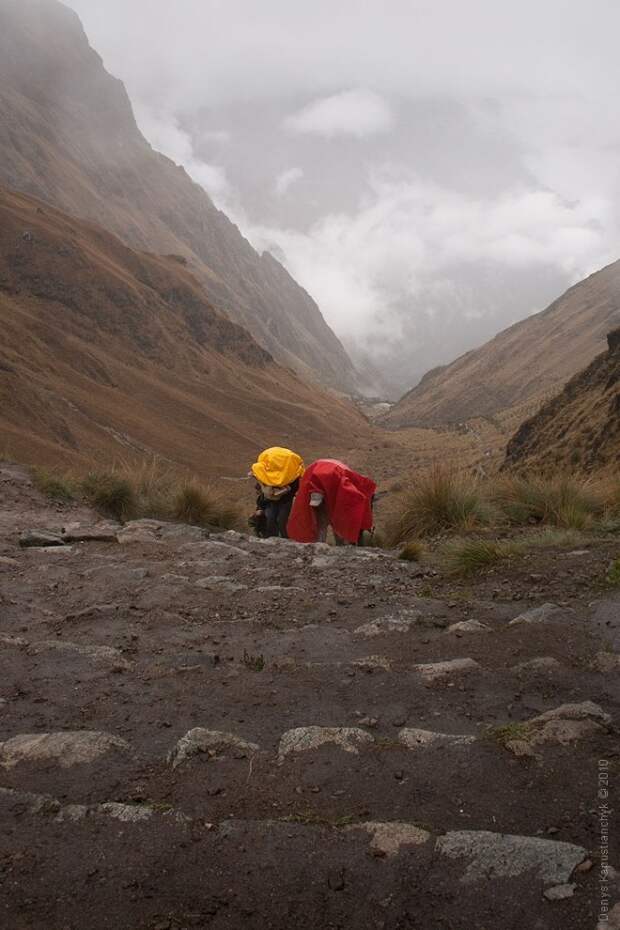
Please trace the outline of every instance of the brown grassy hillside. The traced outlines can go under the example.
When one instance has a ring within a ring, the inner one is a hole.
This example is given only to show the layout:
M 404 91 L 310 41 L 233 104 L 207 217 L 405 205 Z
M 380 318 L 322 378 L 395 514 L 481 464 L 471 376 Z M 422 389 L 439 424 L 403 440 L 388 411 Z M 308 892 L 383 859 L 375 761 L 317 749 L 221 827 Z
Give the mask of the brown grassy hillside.
M 508 445 L 504 468 L 517 471 L 564 472 L 568 471 L 585 473 L 608 471 L 617 473 L 620 463 L 620 328 L 608 334 L 608 351 L 596 357 L 588 367 L 570 380 L 559 395 L 545 404 L 537 414 L 523 423 Z
M 273 443 L 290 443 L 306 456 L 337 452 L 366 443 L 370 431 L 366 421 L 352 406 L 301 382 L 293 373 L 277 365 L 246 331 L 212 308 L 197 280 L 175 259 L 134 252 L 104 230 L 68 216 L 30 197 L 0 189 L 0 452 L 26 462 L 82 467 L 126 456 L 156 454 L 203 474 L 239 474 L 260 448 Z
M 569 378 L 589 364 L 604 347 L 607 332 L 620 322 L 620 262 L 615 262 L 571 288 L 545 310 L 509 327 L 480 348 L 467 353 L 449 365 L 430 371 L 416 387 L 402 398 L 382 421 L 391 428 L 412 425 L 434 426 L 462 422 L 476 416 L 494 417 L 513 408 L 537 407 L 561 388 Z
M 212 304 L 243 325 L 279 361 L 306 377 L 346 390 L 353 389 L 357 377 L 342 345 L 327 325 L 314 301 L 270 254 L 259 255 L 239 231 L 183 169 L 153 150 L 138 130 L 124 85 L 106 72 L 100 58 L 89 45 L 77 15 L 56 0 L 0 0 L 0 184 L 47 200 L 69 213 L 106 227 L 133 248 L 185 257 L 204 286 Z

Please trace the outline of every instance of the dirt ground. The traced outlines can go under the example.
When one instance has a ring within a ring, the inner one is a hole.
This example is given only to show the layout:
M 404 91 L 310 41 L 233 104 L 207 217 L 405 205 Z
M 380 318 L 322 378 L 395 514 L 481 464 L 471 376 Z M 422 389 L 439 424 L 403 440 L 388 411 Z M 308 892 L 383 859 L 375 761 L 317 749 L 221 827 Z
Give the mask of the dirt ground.
M 161 930 L 240 928 L 376 930 L 592 930 L 620 898 L 617 873 L 607 871 L 601 826 L 620 789 L 620 744 L 615 726 L 620 708 L 620 592 L 601 583 L 618 545 L 600 542 L 575 551 L 538 552 L 514 566 L 463 583 L 445 577 L 434 567 L 399 561 L 392 552 L 294 544 L 143 521 L 123 528 L 107 527 L 87 508 L 52 504 L 39 495 L 23 470 L 0 464 L 0 926 L 9 930 Z M 20 533 L 34 529 L 85 535 L 97 524 L 106 540 L 76 541 L 53 547 L 20 548 Z M 608 863 L 620 863 L 612 815 Z M 600 927 L 620 927 L 620 907 Z

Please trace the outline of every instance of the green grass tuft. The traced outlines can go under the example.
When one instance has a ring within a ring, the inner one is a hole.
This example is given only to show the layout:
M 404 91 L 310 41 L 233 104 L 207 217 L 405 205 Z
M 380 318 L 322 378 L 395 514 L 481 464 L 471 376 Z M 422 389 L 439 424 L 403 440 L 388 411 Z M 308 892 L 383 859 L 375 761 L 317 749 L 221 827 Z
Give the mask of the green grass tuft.
M 75 500 L 78 494 L 78 488 L 76 482 L 70 476 L 40 468 L 34 468 L 32 472 L 33 483 L 38 490 L 45 495 L 55 501 L 70 501 Z
M 515 542 L 504 542 L 481 539 L 456 539 L 448 542 L 443 548 L 442 552 L 444 563 L 449 573 L 461 575 L 471 575 L 523 553 L 523 546 Z
M 515 722 L 507 724 L 487 727 L 483 734 L 483 739 L 495 742 L 504 747 L 511 741 L 522 740 L 527 740 L 531 732 L 530 724 L 526 722 Z
M 90 504 L 104 514 L 121 522 L 125 522 L 134 518 L 138 515 L 138 500 L 134 488 L 129 480 L 116 474 L 110 473 L 91 473 L 81 482 L 81 489 Z
M 616 558 L 611 564 L 608 571 L 606 578 L 607 583 L 613 586 L 620 586 L 620 558 Z
M 493 509 L 483 496 L 480 485 L 476 480 L 437 467 L 427 476 L 416 479 L 411 490 L 402 496 L 400 503 L 400 512 L 390 523 L 387 530 L 388 540 L 393 547 L 417 537 L 426 537 L 453 530 L 468 531 L 487 525 L 494 519 Z

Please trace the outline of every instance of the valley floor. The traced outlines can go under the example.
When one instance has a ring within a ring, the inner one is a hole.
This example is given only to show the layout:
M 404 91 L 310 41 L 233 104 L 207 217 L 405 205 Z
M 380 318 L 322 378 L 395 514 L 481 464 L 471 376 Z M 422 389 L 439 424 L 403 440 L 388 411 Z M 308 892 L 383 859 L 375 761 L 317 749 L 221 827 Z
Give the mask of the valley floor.
M 474 582 L 450 580 L 432 566 L 399 561 L 391 551 L 308 546 L 148 521 L 108 528 L 86 507 L 50 504 L 36 492 L 24 470 L 5 464 L 0 472 L 0 925 L 16 930 L 174 930 L 189 928 L 432 930 L 597 930 L 604 888 L 610 909 L 620 898 L 617 872 L 601 885 L 601 826 L 620 789 L 620 748 L 614 724 L 620 711 L 620 593 L 601 583 L 617 546 L 602 541 L 572 552 L 547 550 Z M 67 528 L 65 546 L 19 548 L 19 534 L 32 529 L 58 531 Z M 609 862 L 620 864 L 618 835 L 611 829 Z M 620 904 L 601 927 L 620 927 Z

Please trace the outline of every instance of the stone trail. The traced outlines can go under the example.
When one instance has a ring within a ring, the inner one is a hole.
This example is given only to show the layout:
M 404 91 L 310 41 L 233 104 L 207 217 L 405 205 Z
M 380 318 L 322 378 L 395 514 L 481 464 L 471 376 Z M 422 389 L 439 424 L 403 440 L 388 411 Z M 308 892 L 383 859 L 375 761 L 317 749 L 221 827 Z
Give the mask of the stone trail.
M 596 856 L 598 762 L 617 753 L 617 656 L 591 623 L 600 606 L 520 603 L 421 596 L 426 582 L 420 567 L 399 561 L 392 552 L 307 546 L 145 520 L 119 527 L 69 516 L 63 521 L 40 505 L 39 546 L 20 547 L 18 532 L 0 554 L 0 576 L 3 616 L 0 631 L 0 813 L 5 837 L 0 856 L 8 856 L 18 888 L 30 887 L 29 902 L 13 926 L 37 928 L 37 901 L 56 880 L 58 858 L 76 875 L 76 894 L 83 894 L 98 869 L 121 888 L 117 901 L 95 882 L 92 929 L 129 926 L 139 928 L 198 926 L 343 926 L 396 928 L 420 925 L 472 928 L 536 926 L 541 914 L 548 930 L 596 928 L 596 882 L 586 863 Z M 149 869 L 165 870 L 166 880 L 141 899 L 130 890 Z M 33 888 L 26 852 L 35 843 L 42 883 Z M 59 904 L 63 927 L 75 927 L 72 894 Z M 281 893 L 274 902 L 260 876 L 277 875 Z M 16 916 L 13 903 L 0 892 L 0 911 Z M 95 851 L 106 843 L 106 864 Z M 114 861 L 124 862 L 122 882 Z M 61 544 L 47 547 L 54 532 Z

